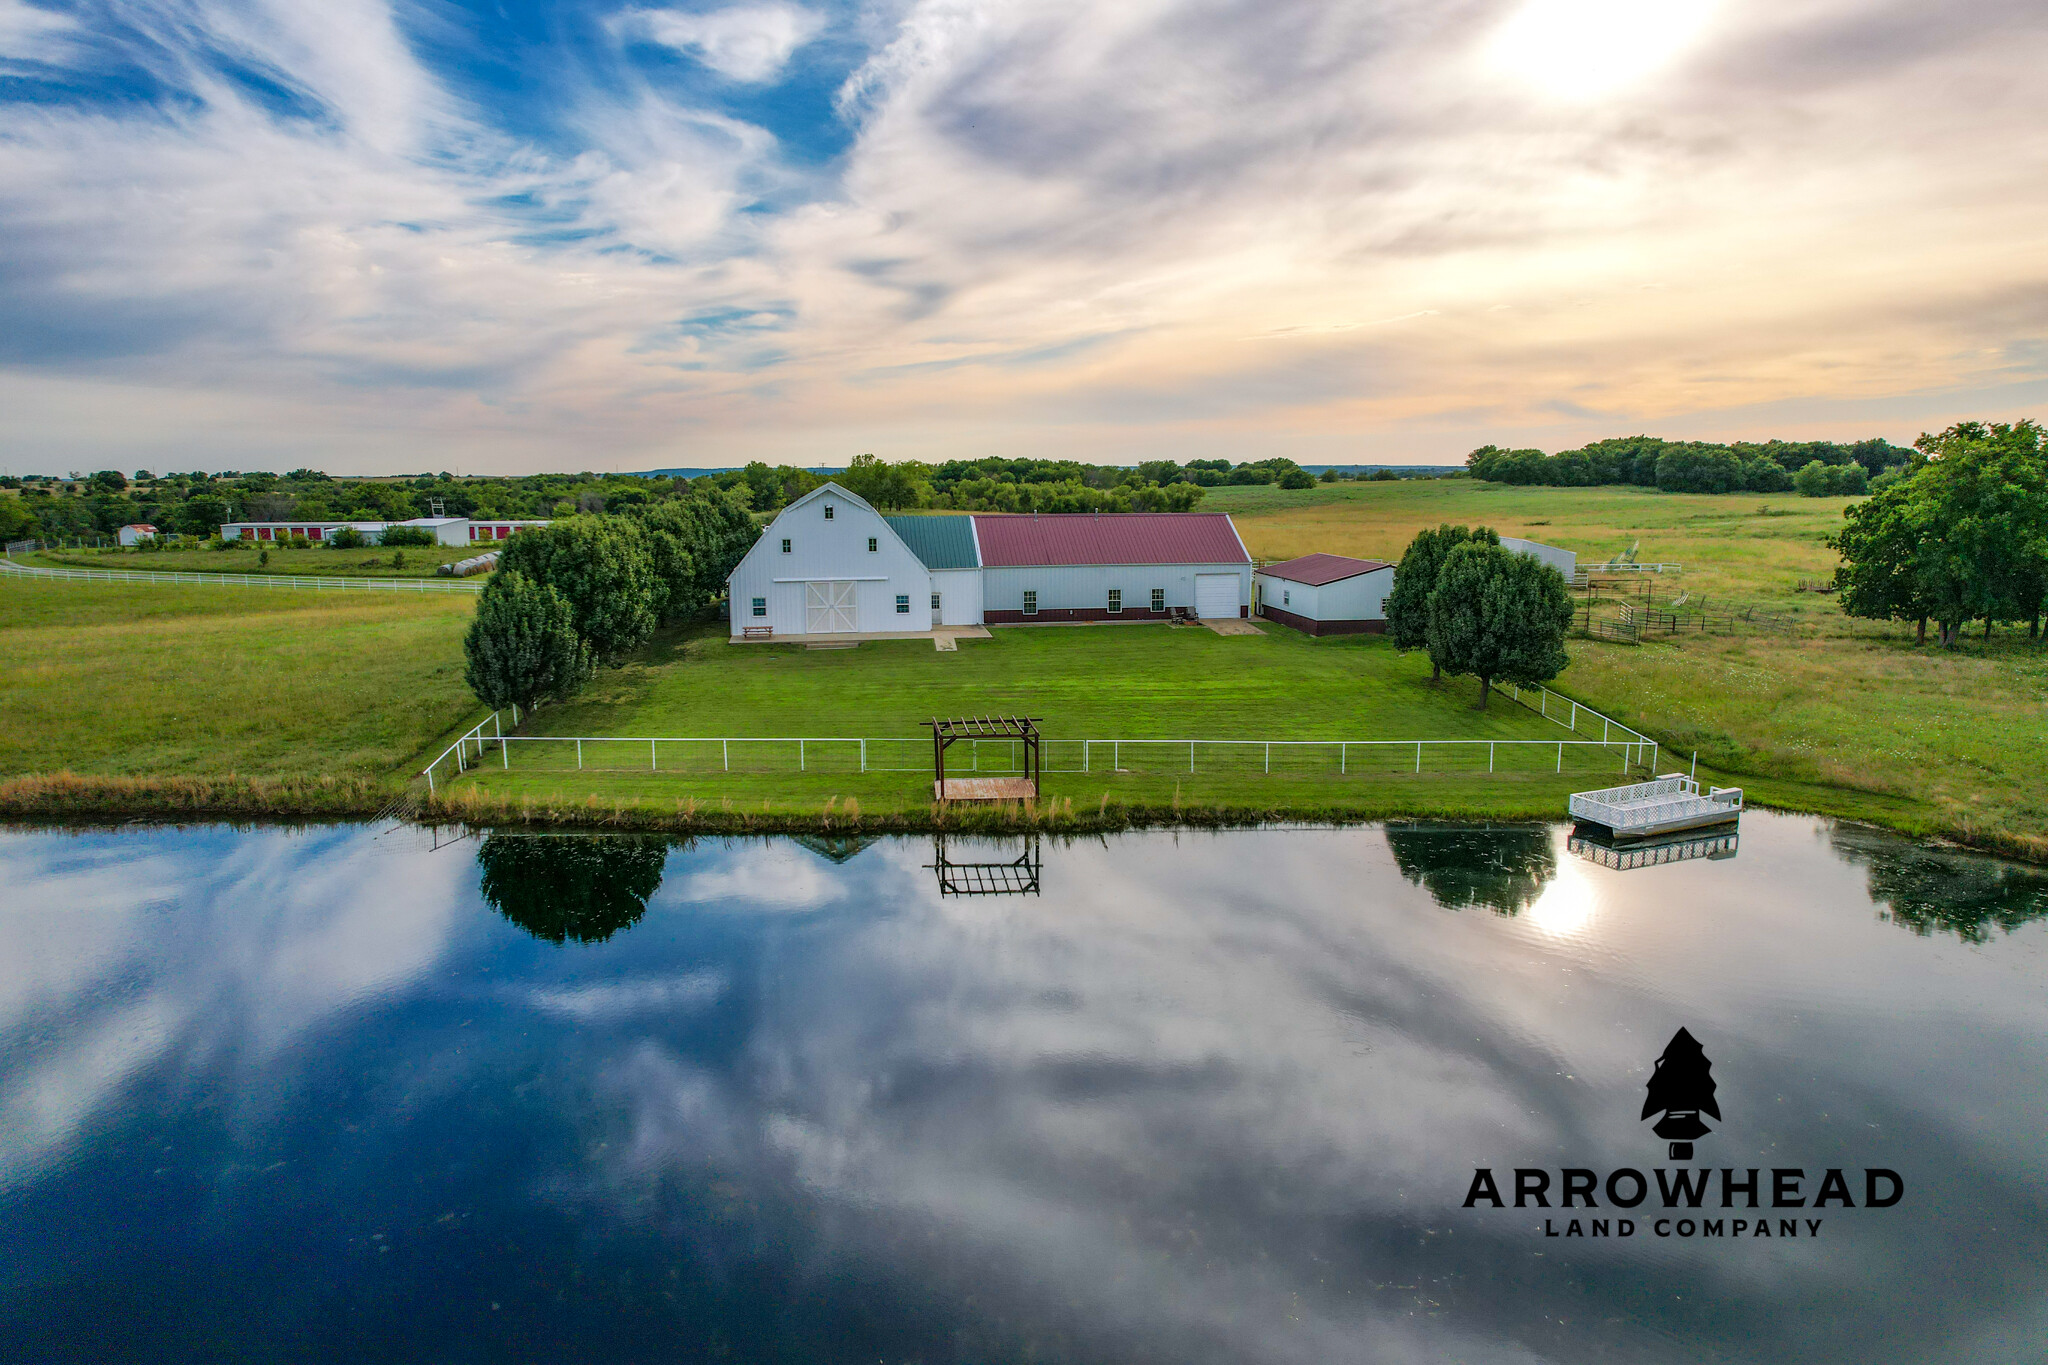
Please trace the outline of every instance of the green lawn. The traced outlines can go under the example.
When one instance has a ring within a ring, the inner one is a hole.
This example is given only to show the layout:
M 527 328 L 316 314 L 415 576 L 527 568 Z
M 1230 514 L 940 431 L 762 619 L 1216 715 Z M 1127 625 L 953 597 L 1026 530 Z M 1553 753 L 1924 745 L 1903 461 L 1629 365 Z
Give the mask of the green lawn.
M 1203 508 L 1232 511 L 1250 551 L 1265 560 L 1320 550 L 1395 560 L 1417 529 L 1442 522 L 1478 524 L 1574 549 L 1586 563 L 1640 542 L 1641 560 L 1681 562 L 1684 573 L 1659 580 L 1659 595 L 1718 605 L 1760 605 L 1794 618 L 1792 634 L 1700 638 L 1631 647 L 1577 640 L 1560 687 L 1688 753 L 1694 748 L 1728 780 L 1757 791 L 1773 784 L 1828 784 L 1842 794 L 1816 802 L 1824 810 L 1869 800 L 1909 813 L 1891 821 L 2048 861 L 2048 782 L 2039 763 L 2040 738 L 2048 729 L 2048 651 L 2009 627 L 1988 644 L 1972 637 L 1956 652 L 1914 644 L 1911 625 L 1856 621 L 1842 615 L 1831 596 L 1796 591 L 1799 581 L 1831 578 L 1837 559 L 1822 539 L 1840 526 L 1846 499 L 1767 495 L 1678 495 L 1633 488 L 1539 489 L 1452 480 L 1332 485 L 1298 491 L 1258 488 L 1215 490 Z
M 439 565 L 485 553 L 491 546 L 369 547 L 358 549 L 309 548 L 297 549 L 259 546 L 216 551 L 202 549 L 151 551 L 112 549 L 72 549 L 48 551 L 21 557 L 24 563 L 107 570 L 370 577 L 431 577 Z M 268 563 L 260 563 L 262 550 L 269 549 Z M 394 566 L 394 556 L 403 554 L 404 565 Z
M 1435 812 L 1477 798 L 1487 812 L 1508 797 L 1555 816 L 1564 790 L 1620 776 L 1621 752 L 1568 744 L 1601 736 L 1599 723 L 1583 716 L 1577 735 L 1498 694 L 1482 713 L 1471 681 L 1431 684 L 1427 663 L 1368 636 L 1317 640 L 1274 625 L 1250 637 L 1148 625 L 1001 629 L 943 654 L 925 640 L 867 642 L 852 650 L 729 644 L 721 628 L 678 632 L 662 639 L 622 670 L 601 674 L 578 699 L 530 718 L 521 735 L 867 738 L 867 752 L 845 743 L 746 745 L 585 742 L 580 755 L 569 745 L 515 742 L 464 780 L 494 793 L 562 802 L 620 797 L 814 808 L 828 796 L 853 797 L 871 812 L 928 804 L 932 761 L 925 720 L 937 715 L 1029 714 L 1046 734 L 1046 791 L 1054 796 L 1148 802 L 1248 808 L 1329 811 L 1375 804 L 1398 810 L 1393 783 Z M 949 762 L 957 772 L 1008 773 L 1017 757 L 1007 741 L 955 747 Z M 1210 743 L 1219 740 L 1403 741 L 1352 747 Z M 1081 744 L 1082 739 L 1197 741 L 1168 744 Z M 1424 744 L 1417 775 L 1417 740 L 1473 742 Z
M 402 774 L 478 708 L 463 682 L 461 633 L 475 604 L 466 595 L 295 594 L 260 588 L 0 581 L 0 774 L 69 772 L 110 776 L 265 777 L 332 776 L 380 780 L 397 789 Z

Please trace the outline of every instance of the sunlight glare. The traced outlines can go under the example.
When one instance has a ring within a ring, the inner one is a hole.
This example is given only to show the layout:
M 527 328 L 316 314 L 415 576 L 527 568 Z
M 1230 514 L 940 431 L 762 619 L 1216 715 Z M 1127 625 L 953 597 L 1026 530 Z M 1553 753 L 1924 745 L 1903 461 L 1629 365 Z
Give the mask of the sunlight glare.
M 1717 0 L 1665 0 L 1661 3 L 1644 3 L 1640 0 L 1528 0 L 1496 30 L 1486 49 L 1489 66 L 1519 78 L 1558 98 L 1589 99 L 1606 95 L 1659 70 L 1680 56 L 1703 33 Z
M 1568 938 L 1576 936 L 1586 929 L 1594 917 L 1595 897 L 1593 885 L 1571 859 L 1560 862 L 1557 874 L 1526 911 L 1527 919 L 1541 932 L 1556 938 Z

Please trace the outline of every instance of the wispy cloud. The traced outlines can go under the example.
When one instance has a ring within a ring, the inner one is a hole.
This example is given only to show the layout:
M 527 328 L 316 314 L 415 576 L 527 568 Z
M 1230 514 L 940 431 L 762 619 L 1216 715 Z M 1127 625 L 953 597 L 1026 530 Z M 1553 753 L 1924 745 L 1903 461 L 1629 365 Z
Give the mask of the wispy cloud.
M 913 0 L 898 7 L 595 10 L 563 0 L 527 31 L 485 6 L 418 8 L 408 0 L 113 0 L 64 15 L 0 0 L 0 58 L 13 81 L 0 125 L 0 387 L 13 463 L 328 464 L 333 467 L 552 467 L 595 442 L 626 464 L 1030 451 L 1044 440 L 1097 457 L 1243 452 L 1449 458 L 1482 439 L 1569 440 L 1599 433 L 1558 413 L 1557 400 L 1634 425 L 1715 435 L 1768 409 L 1780 434 L 1841 425 L 1860 403 L 1893 434 L 1945 419 L 1976 392 L 2048 378 L 2048 273 L 2036 245 L 2048 197 L 2048 15 L 2008 0 L 1931 11 L 1899 0 L 1722 0 L 1683 35 L 1639 34 L 1640 79 L 1600 89 L 1561 66 L 1502 71 L 1504 32 L 1525 64 L 1601 4 L 1528 3 L 1091 6 L 1068 0 Z

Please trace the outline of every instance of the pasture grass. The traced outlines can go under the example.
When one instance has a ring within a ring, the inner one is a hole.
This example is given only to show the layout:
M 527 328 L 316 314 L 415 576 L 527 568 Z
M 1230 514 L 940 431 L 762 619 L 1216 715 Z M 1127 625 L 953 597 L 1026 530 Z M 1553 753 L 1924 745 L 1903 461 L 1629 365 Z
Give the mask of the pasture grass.
M 1799 581 L 1830 579 L 1838 559 L 1824 544 L 1851 499 L 1764 495 L 1679 495 L 1632 488 L 1565 489 L 1505 486 L 1465 480 L 1329 485 L 1299 492 L 1262 488 L 1216 490 L 1203 507 L 1232 511 L 1250 551 L 1265 560 L 1318 550 L 1395 560 L 1417 529 L 1442 522 L 1480 524 L 1575 550 L 1583 562 L 1604 559 L 1640 539 L 1640 560 L 1682 563 L 1684 573 L 1658 581 L 1660 600 L 1685 593 L 1715 609 L 1756 605 L 1789 614 L 1796 626 L 1789 634 L 1682 637 L 1675 642 L 1629 646 L 1574 639 L 1572 664 L 1556 686 L 1665 742 L 1672 757 L 1698 749 L 1703 763 L 1753 791 L 1765 780 L 1905 805 L 1914 814 L 1887 822 L 2048 861 L 2048 784 L 2038 756 L 2048 725 L 2048 651 L 2009 627 L 1987 643 L 1973 636 L 1954 652 L 1915 644 L 1911 625 L 1857 621 L 1841 614 L 1832 596 L 1797 591 Z
M 36 583 L 0 578 L 0 774 L 58 774 L 167 778 L 373 779 L 395 790 L 438 739 L 479 708 L 463 683 L 461 633 L 475 604 L 466 595 L 284 594 L 270 589 L 77 582 Z
M 292 549 L 257 542 L 253 547 L 216 551 L 201 549 L 167 549 L 159 552 L 114 547 L 48 550 L 17 557 L 24 563 L 77 568 L 134 571 L 402 578 L 435 576 L 437 566 L 485 553 L 494 546 L 426 546 Z M 402 552 L 406 561 L 403 567 L 393 567 L 393 556 Z M 269 563 L 259 564 L 260 550 L 270 550 Z

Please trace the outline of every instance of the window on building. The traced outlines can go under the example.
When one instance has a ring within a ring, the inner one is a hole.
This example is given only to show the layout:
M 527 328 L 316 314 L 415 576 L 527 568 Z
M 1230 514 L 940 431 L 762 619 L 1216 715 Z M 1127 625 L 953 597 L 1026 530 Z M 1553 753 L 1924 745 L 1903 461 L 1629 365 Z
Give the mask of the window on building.
M 878 551 L 878 537 L 869 537 L 867 547 L 869 552 L 873 553 Z
M 1036 615 L 1038 611 L 1038 593 L 1034 590 L 1024 590 L 1023 595 L 1023 601 L 1022 614 L 1029 616 Z
M 941 594 L 938 592 L 932 592 L 930 600 L 930 608 L 935 617 L 939 615 L 941 611 Z
M 1122 611 L 1121 590 L 1116 588 L 1110 588 L 1107 594 L 1107 606 L 1110 614 L 1118 614 Z
M 895 601 L 897 614 L 908 614 L 910 610 L 910 597 L 906 594 L 896 596 Z
M 1151 593 L 1151 611 L 1156 612 L 1162 612 L 1166 609 L 1165 590 L 1161 588 L 1152 588 Z
M 830 504 L 824 504 L 824 519 L 829 521 L 834 519 L 834 506 Z
M 753 597 L 751 603 L 752 616 L 759 618 L 767 616 L 767 602 L 765 597 Z
M 791 540 L 788 538 L 782 538 L 780 544 L 781 552 L 785 554 L 791 553 Z
M 1379 608 L 1383 616 L 1388 602 L 1388 598 L 1384 597 L 1380 599 Z
M 1291 591 L 1283 589 L 1283 606 L 1291 605 Z

